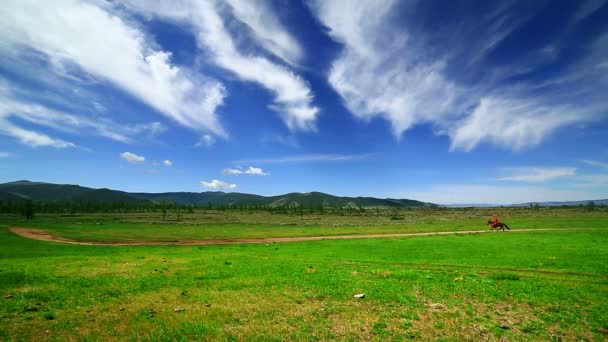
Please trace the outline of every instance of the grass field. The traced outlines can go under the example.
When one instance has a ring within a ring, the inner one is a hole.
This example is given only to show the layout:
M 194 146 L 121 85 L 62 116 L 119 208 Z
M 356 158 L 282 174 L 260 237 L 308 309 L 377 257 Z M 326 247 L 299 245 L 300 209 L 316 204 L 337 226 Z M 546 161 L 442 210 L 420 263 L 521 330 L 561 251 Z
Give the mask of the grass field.
M 36 228 L 43 228 L 57 236 L 78 241 L 166 241 L 238 238 L 286 237 L 377 234 L 481 230 L 488 230 L 489 226 L 484 224 L 495 212 L 514 229 L 523 228 L 529 229 L 540 228 L 607 228 L 608 210 L 589 211 L 574 209 L 550 209 L 532 210 L 525 208 L 503 208 L 501 209 L 428 209 L 370 212 L 345 215 L 326 214 L 304 215 L 271 214 L 267 212 L 251 212 L 208 210 L 199 211 L 192 214 L 183 214 L 179 223 L 171 214 L 164 222 L 160 213 L 106 214 L 82 215 L 41 215 L 35 220 L 28 222 L 15 222 L 14 218 L 0 216 L 0 223 L 8 223 Z
M 324 234 L 366 234 L 372 232 L 400 232 L 487 229 L 488 209 L 469 210 L 402 211 L 378 215 L 344 216 L 320 215 L 318 220 L 287 215 L 197 212 L 179 222 L 162 222 L 153 214 L 62 216 L 42 216 L 28 223 L 13 217 L 0 217 L 0 340 L 255 340 L 451 340 L 607 340 L 608 324 L 605 313 L 608 306 L 608 213 L 600 211 L 503 209 L 500 215 L 515 230 L 519 228 L 592 228 L 586 230 L 507 233 L 421 237 L 211 246 L 142 246 L 138 247 L 84 246 L 29 240 L 10 233 L 7 228 L 16 225 L 44 228 L 60 236 L 83 240 L 150 240 L 228 237 L 309 236 Z M 366 299 L 352 298 L 357 293 L 366 293 Z

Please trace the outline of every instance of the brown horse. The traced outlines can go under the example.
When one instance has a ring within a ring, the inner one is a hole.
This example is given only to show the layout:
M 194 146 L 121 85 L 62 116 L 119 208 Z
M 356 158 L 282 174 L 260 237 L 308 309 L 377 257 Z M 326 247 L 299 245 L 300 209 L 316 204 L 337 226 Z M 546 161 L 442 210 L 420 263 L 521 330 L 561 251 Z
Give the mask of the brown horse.
M 509 230 L 511 229 L 506 224 L 502 222 L 497 222 L 495 225 L 492 220 L 488 220 L 486 224 L 490 225 L 492 232 L 495 228 L 498 231 L 502 229 L 502 231 L 505 231 L 505 228 Z

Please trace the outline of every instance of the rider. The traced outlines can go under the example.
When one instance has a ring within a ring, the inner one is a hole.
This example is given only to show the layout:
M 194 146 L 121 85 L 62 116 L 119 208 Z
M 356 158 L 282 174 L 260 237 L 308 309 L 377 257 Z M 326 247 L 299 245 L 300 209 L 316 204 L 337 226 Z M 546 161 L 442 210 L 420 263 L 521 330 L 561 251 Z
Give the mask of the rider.
M 499 222 L 500 222 L 498 217 L 496 216 L 498 215 L 493 215 L 492 227 L 496 228 Z

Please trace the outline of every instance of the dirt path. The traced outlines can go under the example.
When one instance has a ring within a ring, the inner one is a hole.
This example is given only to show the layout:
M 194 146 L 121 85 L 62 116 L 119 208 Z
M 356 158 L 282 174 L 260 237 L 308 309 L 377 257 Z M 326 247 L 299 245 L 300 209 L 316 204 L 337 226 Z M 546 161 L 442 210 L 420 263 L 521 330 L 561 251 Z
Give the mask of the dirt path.
M 44 230 L 24 227 L 10 227 L 9 230 L 18 235 L 31 239 L 43 241 L 49 241 L 81 245 L 106 246 L 140 246 L 163 245 L 208 245 L 231 244 L 271 243 L 278 242 L 318 241 L 323 240 L 354 239 L 385 238 L 394 238 L 417 237 L 443 235 L 472 234 L 490 233 L 492 231 L 487 230 L 465 231 L 432 232 L 416 233 L 382 234 L 354 235 L 315 236 L 309 237 L 281 237 L 259 238 L 235 238 L 213 239 L 199 240 L 167 241 L 122 241 L 118 242 L 106 241 L 78 241 L 55 236 Z M 585 228 L 562 228 L 560 229 L 551 228 L 547 229 L 520 229 L 509 232 L 524 232 L 547 231 L 570 230 L 585 230 Z

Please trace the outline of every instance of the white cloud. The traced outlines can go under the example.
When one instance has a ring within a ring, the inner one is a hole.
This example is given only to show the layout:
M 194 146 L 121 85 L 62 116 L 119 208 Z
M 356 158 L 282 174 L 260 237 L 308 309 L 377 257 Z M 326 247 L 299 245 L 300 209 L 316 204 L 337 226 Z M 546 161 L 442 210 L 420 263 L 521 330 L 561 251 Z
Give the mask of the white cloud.
M 243 1 L 241 0 L 229 0 L 228 2 L 236 18 L 247 25 L 251 30 L 256 41 L 267 50 L 291 65 L 297 65 L 303 54 L 302 49 L 296 40 L 281 23 L 273 10 L 266 1 L 256 0 Z
M 91 75 L 108 81 L 138 98 L 168 117 L 185 126 L 198 131 L 205 131 L 222 136 L 226 135 L 215 114 L 217 107 L 222 105 L 226 90 L 221 83 L 182 67 L 175 66 L 170 61 L 170 53 L 155 49 L 155 44 L 140 29 L 111 11 L 101 3 L 60 0 L 51 2 L 25 1 L 10 1 L 0 7 L 0 36 L 4 37 L 0 48 L 4 52 L 17 52 L 24 56 L 33 50 L 43 54 L 59 73 L 76 66 Z
M 241 169 L 231 168 L 227 168 L 223 170 L 223 174 L 228 175 L 230 175 L 234 176 L 243 174 L 243 172 Z
M 443 73 L 445 63 L 439 60 L 422 59 L 418 54 L 417 37 L 412 37 L 401 28 L 392 26 L 389 16 L 394 12 L 395 1 L 363 1 L 354 2 L 338 1 L 315 1 L 312 7 L 322 23 L 328 27 L 330 36 L 345 46 L 340 56 L 333 63 L 328 77 L 329 82 L 340 95 L 348 108 L 355 116 L 367 120 L 377 116 L 386 118 L 391 124 L 395 137 L 400 137 L 402 133 L 417 123 L 435 121 L 447 116 L 455 106 L 460 94 L 456 86 L 444 78 Z
M 522 51 L 520 57 L 505 66 L 485 64 L 485 56 L 513 31 L 525 23 L 528 17 L 541 10 L 542 6 L 531 8 L 523 18 L 511 15 L 513 5 L 498 5 L 486 16 L 472 20 L 464 15 L 460 20 L 447 22 L 441 28 L 416 27 L 427 13 L 423 13 L 424 2 L 375 1 L 313 0 L 310 4 L 312 11 L 327 28 L 331 38 L 342 44 L 343 50 L 332 63 L 327 79 L 353 115 L 366 121 L 379 117 L 389 120 L 395 137 L 400 138 L 408 129 L 421 124 L 431 124 L 439 134 L 451 137 L 451 150 L 470 151 L 482 143 L 491 143 L 506 149 L 518 150 L 537 145 L 558 129 L 570 125 L 597 120 L 608 111 L 608 102 L 599 89 L 606 89 L 599 72 L 590 72 L 600 65 L 608 38 L 592 43 L 585 51 L 589 56 L 554 74 L 541 87 L 538 81 L 511 81 L 514 76 L 531 72 L 538 67 L 555 59 L 560 51 L 550 44 L 536 51 Z M 480 29 L 487 33 L 480 36 Z
M 228 168 L 223 170 L 223 174 L 227 175 L 236 176 L 244 174 L 251 175 L 268 176 L 271 174 L 266 172 L 261 168 L 250 166 L 250 167 L 243 171 L 242 169 L 238 168 Z
M 552 106 L 539 104 L 530 100 L 515 100 L 489 97 L 482 99 L 471 115 L 451 127 L 448 133 L 452 139 L 450 150 L 462 149 L 468 152 L 485 140 L 509 149 L 519 150 L 529 146 L 537 145 L 546 137 L 558 128 L 581 121 L 592 120 L 592 114 L 566 106 Z
M 158 1 L 152 5 L 147 1 L 131 0 L 130 5 L 133 10 L 163 19 L 185 23 L 194 30 L 200 47 L 207 53 L 214 64 L 233 73 L 242 80 L 259 84 L 274 95 L 274 102 L 268 107 L 277 112 L 290 130 L 312 131 L 316 130 L 316 120 L 320 109 L 313 105 L 313 94 L 307 82 L 288 68 L 272 62 L 266 58 L 248 53 L 241 53 L 237 47 L 237 42 L 227 29 L 225 21 L 220 10 L 222 4 L 215 1 L 183 1 L 178 4 L 171 1 Z M 252 24 L 255 37 L 266 39 L 269 32 L 263 32 Z M 265 46 L 274 45 L 278 46 L 284 43 L 276 44 L 270 41 Z M 279 26 L 274 26 L 271 30 L 280 30 Z M 246 16 L 240 15 L 241 19 L 247 21 Z M 237 17 L 241 13 L 236 10 Z
M 174 163 L 170 160 L 164 160 L 163 163 L 164 166 L 171 167 L 173 164 Z
M 129 162 L 130 163 L 142 163 L 146 160 L 145 159 L 143 156 L 139 156 L 133 153 L 129 152 L 125 152 L 120 155 L 120 157 L 123 159 Z
M 273 158 L 253 159 L 236 161 L 238 163 L 243 164 L 250 163 L 254 164 L 258 163 L 263 164 L 271 164 L 294 163 L 337 162 L 346 162 L 364 160 L 370 158 L 372 154 L 353 154 L 349 155 L 329 154 L 307 154 L 301 155 L 286 156 Z
M 200 139 L 195 145 L 197 147 L 206 146 L 204 147 L 209 147 L 213 146 L 216 142 L 216 140 L 213 136 L 209 134 L 204 134 Z
M 255 167 L 250 166 L 246 171 L 245 169 L 245 174 L 253 175 L 268 176 L 271 174 L 266 172 L 261 168 Z
M 204 181 L 200 181 L 204 188 L 215 189 L 236 189 L 238 185 L 234 184 L 230 184 L 219 180 L 214 179 L 209 182 Z
M 507 176 L 501 177 L 496 180 L 504 181 L 527 182 L 542 182 L 554 180 L 560 178 L 572 176 L 576 175 L 576 168 L 568 167 L 511 167 L 507 168 L 503 168 L 501 172 L 510 174 Z
M 603 162 L 592 160 L 582 160 L 580 161 L 588 165 L 604 169 L 608 169 L 608 162 Z
M 99 135 L 117 141 L 128 143 L 132 142 L 132 137 L 136 135 L 145 134 L 152 136 L 165 131 L 166 127 L 158 122 L 132 125 L 118 124 L 104 117 L 89 118 L 59 111 L 34 103 L 28 103 L 14 96 L 16 95 L 0 89 L 0 120 L 3 124 L 0 128 L 0 134 L 16 137 L 21 143 L 32 146 L 49 146 L 61 148 L 76 146 L 72 143 L 55 138 L 42 133 L 24 129 L 9 122 L 9 118 L 14 117 L 38 126 L 48 127 L 58 131 L 74 134 L 81 134 L 85 133 Z
M 73 143 L 62 140 L 57 138 L 53 138 L 43 133 L 24 129 L 12 124 L 0 115 L 0 134 L 11 136 L 18 139 L 20 143 L 34 147 L 38 147 L 45 146 L 59 148 L 76 147 Z

